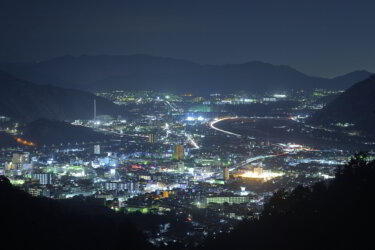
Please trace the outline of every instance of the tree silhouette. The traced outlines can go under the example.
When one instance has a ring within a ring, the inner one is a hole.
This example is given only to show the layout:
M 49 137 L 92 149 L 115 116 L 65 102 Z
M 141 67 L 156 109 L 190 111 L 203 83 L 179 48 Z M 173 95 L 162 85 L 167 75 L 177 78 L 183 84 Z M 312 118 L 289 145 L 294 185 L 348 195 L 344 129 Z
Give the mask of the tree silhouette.
M 345 166 L 337 167 L 336 178 L 332 180 L 319 182 L 309 187 L 299 186 L 289 193 L 284 190 L 277 191 L 265 205 L 264 210 L 259 220 L 251 220 L 241 223 L 231 234 L 222 236 L 218 239 L 207 241 L 202 248 L 207 249 L 335 249 L 368 249 L 368 245 L 372 245 L 372 230 L 367 230 L 375 225 L 375 199 L 374 195 L 375 189 L 375 161 L 370 161 L 367 155 L 362 152 L 353 156 Z
M 370 161 L 366 154 L 357 154 L 345 165 L 337 168 L 335 179 L 319 182 L 309 187 L 299 186 L 290 192 L 282 189 L 277 191 L 265 205 L 264 210 L 259 219 L 250 219 L 239 224 L 231 233 L 217 236 L 215 240 L 210 239 L 197 249 L 253 249 L 257 250 L 270 249 L 366 249 L 373 244 L 372 240 L 373 228 L 375 224 L 375 161 Z M 0 176 L 0 212 L 1 228 L 6 230 L 1 236 L 15 243 L 13 248 L 36 248 L 36 245 L 30 245 L 37 237 L 43 236 L 43 240 L 38 242 L 38 248 L 71 249 L 147 249 L 151 248 L 126 216 L 118 214 L 102 206 L 94 206 L 84 197 L 61 201 L 42 198 L 35 198 L 12 186 L 7 178 Z M 177 244 L 169 247 L 164 246 L 160 249 L 180 249 L 184 247 Z M 147 224 L 147 217 L 138 216 L 137 220 Z M 188 248 L 196 248 L 192 242 Z M 18 240 L 20 234 L 23 238 L 22 242 Z M 65 237 L 69 231 L 69 238 Z
M 1 204 L 0 208 L 1 234 L 2 239 L 12 242 L 12 248 L 19 249 L 34 249 L 38 248 L 45 249 L 152 249 L 135 226 L 129 220 L 125 215 L 116 213 L 109 209 L 103 206 L 93 204 L 84 198 L 79 198 L 67 200 L 55 200 L 44 198 L 39 198 L 33 197 L 19 189 L 12 186 L 10 182 L 6 177 L 0 176 L 0 198 Z

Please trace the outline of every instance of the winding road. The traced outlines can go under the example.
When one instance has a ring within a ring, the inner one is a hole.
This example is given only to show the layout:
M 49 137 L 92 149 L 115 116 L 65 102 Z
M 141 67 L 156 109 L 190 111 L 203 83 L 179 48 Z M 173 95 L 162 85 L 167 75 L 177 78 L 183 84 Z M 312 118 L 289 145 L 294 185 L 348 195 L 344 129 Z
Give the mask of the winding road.
M 242 135 L 238 134 L 228 131 L 220 129 L 214 126 L 216 123 L 226 120 L 231 120 L 239 118 L 237 117 L 228 117 L 224 118 L 216 119 L 215 120 L 210 122 L 209 125 L 212 129 L 222 132 L 227 134 L 232 135 L 239 137 L 242 137 L 240 136 Z

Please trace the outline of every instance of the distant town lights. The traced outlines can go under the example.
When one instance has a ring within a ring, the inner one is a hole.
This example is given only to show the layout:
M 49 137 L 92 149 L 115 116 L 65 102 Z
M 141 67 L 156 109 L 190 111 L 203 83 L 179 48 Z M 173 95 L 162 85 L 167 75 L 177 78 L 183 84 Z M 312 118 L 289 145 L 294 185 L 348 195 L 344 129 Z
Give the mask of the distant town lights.
M 278 98 L 285 98 L 288 97 L 284 94 L 274 94 L 273 97 Z
M 186 119 L 188 121 L 204 121 L 205 119 L 205 118 L 201 116 L 197 117 L 188 116 Z

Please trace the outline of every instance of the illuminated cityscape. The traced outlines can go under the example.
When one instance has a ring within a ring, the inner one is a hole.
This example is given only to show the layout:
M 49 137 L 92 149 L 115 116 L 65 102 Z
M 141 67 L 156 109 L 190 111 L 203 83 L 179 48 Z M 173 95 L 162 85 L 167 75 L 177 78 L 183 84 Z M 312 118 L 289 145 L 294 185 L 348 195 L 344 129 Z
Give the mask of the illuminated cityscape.
M 127 214 L 139 213 L 157 216 L 168 215 L 171 219 L 170 223 L 182 217 L 192 224 L 185 232 L 198 243 L 220 231 L 231 231 L 239 221 L 247 219 L 250 213 L 255 216 L 260 214 L 264 203 L 280 188 L 291 190 L 299 184 L 308 185 L 334 177 L 335 166 L 345 164 L 353 152 L 349 147 L 344 146 L 347 135 L 343 134 L 340 142 L 313 138 L 321 129 L 312 127 L 304 121 L 317 107 L 306 107 L 304 103 L 321 97 L 315 95 L 298 97 L 293 93 L 275 94 L 269 100 L 261 96 L 253 98 L 251 103 L 242 102 L 246 96 L 227 95 L 215 95 L 201 97 L 190 94 L 176 95 L 171 93 L 114 91 L 96 94 L 119 104 L 133 113 L 127 117 L 114 118 L 108 115 L 97 115 L 94 111 L 92 120 L 75 120 L 70 122 L 74 126 L 89 128 L 107 136 L 103 141 L 72 141 L 55 145 L 35 145 L 31 142 L 26 143 L 10 117 L 3 129 L 14 131 L 19 147 L 2 149 L 2 172 L 12 183 L 34 196 L 42 196 L 58 199 L 69 199 L 76 196 L 96 198 L 112 210 Z M 276 107 L 263 115 L 245 115 L 238 113 L 242 105 L 249 106 L 259 103 L 267 106 L 269 102 L 282 105 L 285 100 L 295 101 L 294 107 L 280 109 Z M 174 226 L 148 235 L 149 242 L 158 246 L 162 242 L 185 241 L 186 237 L 174 232 Z M 366 145 L 364 137 L 356 136 L 356 143 Z M 212 216 L 195 218 L 194 214 L 204 214 L 209 212 Z M 94 110 L 99 108 L 97 103 L 93 103 Z M 332 137 L 337 136 L 337 132 L 330 132 Z M 222 223 L 212 223 L 218 220 Z
M 261 250 L 278 249 L 299 250 L 370 249 L 375 215 L 375 65 L 374 1 L 291 1 L 218 0 L 214 1 L 149 1 L 60 1 L 56 0 L 42 1 L 13 0 L 0 3 L 0 226 L 3 249 L 66 249 L 225 250 Z

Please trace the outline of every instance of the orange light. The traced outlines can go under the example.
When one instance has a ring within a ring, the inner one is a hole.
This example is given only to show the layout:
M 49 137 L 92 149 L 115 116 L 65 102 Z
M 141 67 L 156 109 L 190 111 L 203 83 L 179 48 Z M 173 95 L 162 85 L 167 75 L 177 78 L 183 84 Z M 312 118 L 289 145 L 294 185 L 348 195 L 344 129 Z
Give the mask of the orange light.
M 22 138 L 13 137 L 17 142 L 23 145 L 30 146 L 34 146 L 36 145 L 32 142 L 27 141 L 22 139 Z

